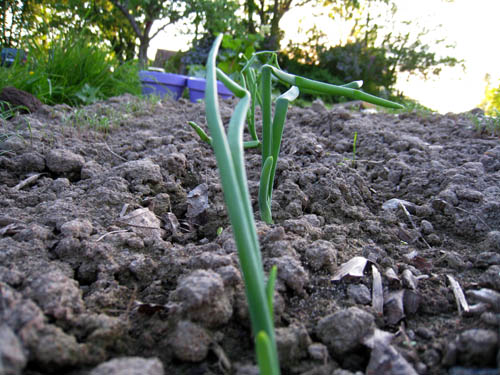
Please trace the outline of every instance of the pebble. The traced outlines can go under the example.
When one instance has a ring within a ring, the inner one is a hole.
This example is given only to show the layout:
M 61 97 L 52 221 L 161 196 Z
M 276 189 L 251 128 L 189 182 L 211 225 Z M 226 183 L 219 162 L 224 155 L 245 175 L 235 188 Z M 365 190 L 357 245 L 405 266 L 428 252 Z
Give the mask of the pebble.
M 487 235 L 485 242 L 484 240 L 485 250 L 488 251 L 499 252 L 500 250 L 500 231 L 490 231 Z
M 361 345 L 364 338 L 373 332 L 375 327 L 373 315 L 356 307 L 352 307 L 334 313 L 322 318 L 318 323 L 315 330 L 322 343 L 324 343 L 334 355 L 340 357 L 346 353 L 355 349 Z
M 325 363 L 328 361 L 329 354 L 328 353 L 328 349 L 325 344 L 317 343 L 312 343 L 308 348 L 308 352 L 310 357 L 315 360 Z
M 284 256 L 277 258 L 271 258 L 266 261 L 270 266 L 276 265 L 278 269 L 278 279 L 284 282 L 287 287 L 288 287 L 300 295 L 304 295 L 304 288 L 309 281 L 309 277 L 307 273 L 304 269 L 301 264 L 298 260 L 291 256 Z
M 173 350 L 175 356 L 182 361 L 191 362 L 199 362 L 205 359 L 208 353 L 211 339 L 205 329 L 194 323 L 189 321 L 180 321 L 169 340 L 169 342 Z
M 19 170 L 27 172 L 41 172 L 46 168 L 45 162 L 45 158 L 37 152 L 28 152 L 21 155 L 15 158 L 15 161 L 18 166 Z
M 101 364 L 92 370 L 89 375 L 164 375 L 164 370 L 162 362 L 156 358 L 149 358 L 149 359 L 138 357 L 123 357 L 110 360 Z
M 479 278 L 479 284 L 482 286 L 489 287 L 495 290 L 499 291 L 500 289 L 500 265 L 492 265 L 485 271 L 487 272 L 482 273 Z
M 434 228 L 431 222 L 430 222 L 426 220 L 422 220 L 420 224 L 422 232 L 424 235 L 428 235 L 434 232 Z
M 171 297 L 172 301 L 181 303 L 183 312 L 192 320 L 196 321 L 211 327 L 219 326 L 228 322 L 233 313 L 233 309 L 229 299 L 225 292 L 223 280 L 219 274 L 211 270 L 196 270 L 179 281 L 176 289 L 172 292 Z
M 0 327 L 0 374 L 13 375 L 20 375 L 27 363 L 27 359 L 22 346 L 18 338 L 9 326 L 3 323 Z
M 276 328 L 276 341 L 280 362 L 285 365 L 299 361 L 307 356 L 307 349 L 311 343 L 311 340 L 305 327 L 300 324 L 292 324 L 291 326 Z
M 463 332 L 456 337 L 456 339 L 448 343 L 447 349 L 442 363 L 448 366 L 458 365 L 486 367 L 496 365 L 496 358 L 498 350 L 498 333 L 492 330 L 480 329 L 471 329 Z
M 399 209 L 400 209 L 400 205 L 402 204 L 406 209 L 414 211 L 416 206 L 412 203 L 408 201 L 400 199 L 394 198 L 391 199 L 383 203 L 382 208 L 384 210 L 391 210 L 395 211 Z
M 324 268 L 332 272 L 334 271 L 336 266 L 337 260 L 337 251 L 333 245 L 329 242 L 324 240 L 317 240 L 307 247 L 305 251 L 305 256 L 307 260 L 308 265 L 314 270 L 318 270 Z
M 83 219 L 75 219 L 64 223 L 61 225 L 60 230 L 62 235 L 66 237 L 84 238 L 88 238 L 91 234 L 93 230 L 92 224 L 89 220 Z
M 85 162 L 84 158 L 80 155 L 74 153 L 67 149 L 52 149 L 46 156 L 46 164 L 48 169 L 52 172 L 60 174 L 65 174 L 69 173 L 76 172 L 80 173 L 81 169 Z
M 154 163 L 149 159 L 142 159 L 140 160 L 135 160 L 124 163 L 114 169 L 115 173 L 131 182 L 135 184 L 154 183 L 159 183 L 163 180 L 160 166 Z
M 25 290 L 25 296 L 33 299 L 44 312 L 45 314 L 57 319 L 66 320 L 70 320 L 84 310 L 84 305 L 82 297 L 82 293 L 80 289 L 77 281 L 67 276 L 62 272 L 58 270 L 50 271 L 46 270 L 36 277 L 30 277 Z
M 366 305 L 370 303 L 371 301 L 371 294 L 369 289 L 363 284 L 350 284 L 347 289 L 347 293 L 349 297 L 359 304 Z
M 433 338 L 434 336 L 434 332 L 430 329 L 426 327 L 420 327 L 416 329 L 416 334 L 422 338 L 429 340 Z
M 480 268 L 487 267 L 491 265 L 495 265 L 500 264 L 500 254 L 496 252 L 491 252 L 486 251 L 479 253 L 475 261 L 475 266 Z

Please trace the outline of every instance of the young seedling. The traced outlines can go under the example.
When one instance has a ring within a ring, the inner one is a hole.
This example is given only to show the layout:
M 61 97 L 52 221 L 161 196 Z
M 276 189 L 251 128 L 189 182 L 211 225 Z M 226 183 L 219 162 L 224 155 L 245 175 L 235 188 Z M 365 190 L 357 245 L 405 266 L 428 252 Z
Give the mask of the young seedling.
M 238 251 L 249 307 L 252 329 L 256 344 L 257 359 L 262 375 L 276 375 L 280 373 L 274 330 L 272 301 L 276 276 L 276 267 L 271 270 L 267 283 L 265 282 L 264 273 L 256 228 L 248 188 L 243 156 L 243 130 L 245 119 L 250 103 L 250 93 L 216 68 L 216 56 L 222 38 L 220 34 L 215 41 L 207 59 L 206 108 L 206 118 L 211 137 L 206 136 L 214 150 L 223 189 L 226 205 L 233 230 L 233 234 Z M 240 99 L 231 118 L 226 135 L 220 114 L 217 91 L 217 76 Z
M 271 202 L 274 179 L 288 105 L 292 101 L 299 95 L 300 91 L 321 94 L 341 95 L 392 108 L 402 108 L 401 105 L 359 91 L 362 82 L 358 81 L 341 86 L 337 86 L 311 80 L 284 72 L 279 68 L 275 52 L 259 52 L 252 57 L 240 73 L 240 85 L 216 68 L 216 56 L 222 38 L 220 34 L 216 39 L 208 56 L 206 74 L 206 89 L 205 93 L 206 115 L 210 136 L 194 122 L 189 123 L 201 138 L 214 149 L 229 217 L 238 251 L 248 301 L 253 334 L 255 338 L 257 358 L 261 375 L 278 375 L 280 371 L 275 340 L 273 317 L 273 296 L 277 270 L 273 266 L 266 283 L 247 183 L 243 154 L 244 148 L 251 147 L 259 147 L 262 154 L 262 168 L 259 191 L 259 205 L 261 218 L 268 223 L 272 223 Z M 240 99 L 229 122 L 227 134 L 224 129 L 220 114 L 217 91 L 217 78 Z M 273 117 L 272 110 L 272 77 L 291 87 L 286 92 L 277 97 Z M 258 137 L 255 125 L 255 111 L 258 104 L 262 109 L 262 142 Z M 251 141 L 243 142 L 243 130 L 247 118 Z M 259 58 L 266 55 L 270 56 L 266 63 L 258 68 L 254 67 Z
M 286 115 L 289 103 L 296 99 L 301 91 L 306 93 L 319 94 L 339 95 L 354 99 L 361 100 L 381 106 L 396 109 L 402 109 L 402 105 L 357 90 L 362 86 L 363 81 L 356 81 L 340 86 L 316 81 L 284 72 L 278 65 L 276 52 L 262 51 L 254 54 L 240 73 L 241 86 L 250 92 L 250 110 L 245 113 L 247 119 L 249 131 L 252 141 L 244 142 L 244 147 L 259 147 L 262 155 L 262 166 L 259 190 L 259 207 L 261 219 L 267 223 L 273 223 L 271 208 L 272 194 L 277 162 L 279 154 Z M 272 81 L 273 77 L 282 83 L 291 87 L 275 99 L 274 117 L 272 113 Z M 262 114 L 262 142 L 258 137 L 255 124 L 255 113 L 257 105 L 261 106 Z M 201 139 L 212 145 L 212 140 L 196 123 L 189 122 Z M 236 83 L 220 71 L 217 76 L 229 89 Z M 261 58 L 268 56 L 267 62 L 259 65 Z

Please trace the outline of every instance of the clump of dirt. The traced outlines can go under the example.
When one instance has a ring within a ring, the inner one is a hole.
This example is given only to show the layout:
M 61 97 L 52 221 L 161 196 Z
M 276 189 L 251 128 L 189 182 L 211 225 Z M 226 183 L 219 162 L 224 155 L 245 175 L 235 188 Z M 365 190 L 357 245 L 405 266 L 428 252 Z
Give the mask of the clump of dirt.
M 154 102 L 125 95 L 76 110 L 66 106 L 43 107 L 39 112 L 2 121 L 0 154 L 0 373 L 17 374 L 141 374 L 257 374 L 244 287 L 212 150 L 186 125 L 189 120 L 204 125 L 204 104 L 166 100 Z M 279 266 L 275 298 L 275 319 L 282 374 L 473 374 L 473 368 L 494 372 L 500 360 L 498 335 L 500 306 L 500 140 L 476 133 L 466 114 L 371 113 L 338 107 L 328 110 L 318 102 L 311 108 L 290 108 L 273 195 L 274 224 L 257 223 L 266 273 L 273 265 Z M 245 152 L 250 186 L 255 211 L 261 157 L 256 149 Z M 227 123 L 236 102 L 222 102 L 222 117 Z M 352 144 L 357 132 L 355 153 Z

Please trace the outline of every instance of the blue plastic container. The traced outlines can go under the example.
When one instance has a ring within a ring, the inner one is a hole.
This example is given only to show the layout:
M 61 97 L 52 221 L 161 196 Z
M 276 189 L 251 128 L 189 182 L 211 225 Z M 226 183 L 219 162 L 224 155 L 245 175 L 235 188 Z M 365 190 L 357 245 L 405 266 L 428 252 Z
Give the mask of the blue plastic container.
M 145 95 L 157 95 L 162 98 L 166 95 L 171 96 L 174 100 L 178 100 L 181 96 L 185 87 L 186 87 L 187 77 L 183 75 L 150 71 L 140 71 L 139 75 L 142 86 L 142 93 Z
M 204 78 L 192 77 L 187 78 L 187 85 L 189 92 L 190 101 L 193 102 L 204 99 L 205 95 L 206 80 Z M 229 99 L 234 96 L 232 92 L 228 89 L 225 86 L 222 82 L 218 81 L 217 84 L 218 91 L 218 95 L 223 99 Z

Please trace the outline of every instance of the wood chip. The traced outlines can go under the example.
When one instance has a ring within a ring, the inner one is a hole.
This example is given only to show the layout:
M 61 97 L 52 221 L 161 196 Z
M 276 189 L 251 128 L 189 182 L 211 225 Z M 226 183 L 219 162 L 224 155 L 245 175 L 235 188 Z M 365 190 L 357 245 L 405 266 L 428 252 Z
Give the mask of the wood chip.
M 383 293 L 382 280 L 381 275 L 376 266 L 372 264 L 372 275 L 373 279 L 372 292 L 372 307 L 376 313 L 382 316 L 383 314 L 383 308 L 384 302 Z
M 449 282 L 457 304 L 457 307 L 459 315 L 462 315 L 463 312 L 469 312 L 469 306 L 466 299 L 463 291 L 461 287 L 457 281 L 451 275 L 447 275 Z

